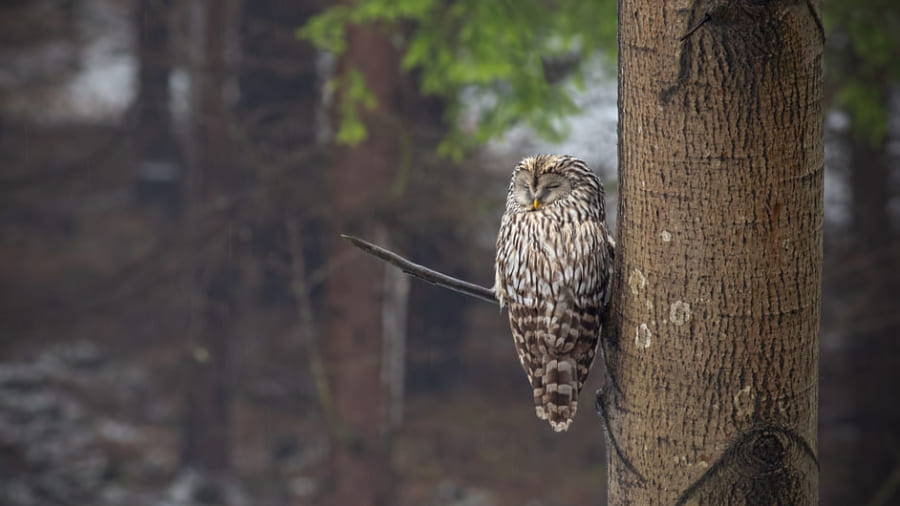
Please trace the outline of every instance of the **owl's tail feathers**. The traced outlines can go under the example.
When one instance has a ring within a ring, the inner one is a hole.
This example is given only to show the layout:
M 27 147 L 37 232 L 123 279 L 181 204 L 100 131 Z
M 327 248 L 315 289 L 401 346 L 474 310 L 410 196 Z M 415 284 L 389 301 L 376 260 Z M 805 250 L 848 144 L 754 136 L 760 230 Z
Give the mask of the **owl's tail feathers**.
M 559 432 L 567 430 L 576 413 L 578 392 L 575 361 L 571 359 L 554 359 L 546 362 L 539 376 L 540 380 L 539 384 L 534 385 L 534 397 L 536 413 L 539 418 L 547 420 L 555 431 Z

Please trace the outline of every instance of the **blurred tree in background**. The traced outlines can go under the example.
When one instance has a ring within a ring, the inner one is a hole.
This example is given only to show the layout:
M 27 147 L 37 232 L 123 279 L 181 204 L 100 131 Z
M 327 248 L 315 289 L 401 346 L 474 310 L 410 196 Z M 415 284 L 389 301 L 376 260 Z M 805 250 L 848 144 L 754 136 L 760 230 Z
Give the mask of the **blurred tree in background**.
M 900 78 L 900 7 L 896 2 L 875 0 L 851 4 L 824 2 L 825 22 L 828 34 L 826 46 L 826 82 L 832 105 L 826 138 L 832 154 L 830 164 L 849 188 L 848 222 L 838 233 L 826 234 L 826 293 L 832 296 L 827 300 L 823 329 L 833 334 L 823 356 L 823 412 L 821 418 L 822 499 L 833 504 L 890 504 L 900 500 L 900 406 L 884 394 L 900 382 L 900 321 L 897 310 L 900 285 L 900 245 L 897 228 L 898 166 L 898 85 Z
M 551 437 L 532 416 L 505 323 L 496 310 L 428 286 L 410 284 L 339 242 L 337 231 L 361 233 L 442 271 L 489 285 L 493 243 L 510 169 L 531 147 L 512 144 L 505 132 L 521 125 L 555 141 L 571 138 L 565 117 L 612 104 L 584 104 L 578 97 L 615 82 L 593 80 L 591 69 L 613 61 L 616 8 L 612 1 L 500 2 L 417 0 L 328 3 L 317 0 L 200 1 L 140 0 L 16 0 L 0 5 L 0 271 L 3 317 L 0 321 L 0 503 L 41 505 L 75 497 L 84 504 L 322 504 L 325 500 L 399 504 L 602 504 L 605 461 L 596 422 L 585 412 L 567 436 Z M 892 393 L 897 383 L 897 131 L 897 6 L 875 0 L 852 6 L 826 5 L 829 94 L 828 185 L 837 196 L 828 204 L 822 407 L 822 503 L 839 504 L 896 499 L 898 456 Z

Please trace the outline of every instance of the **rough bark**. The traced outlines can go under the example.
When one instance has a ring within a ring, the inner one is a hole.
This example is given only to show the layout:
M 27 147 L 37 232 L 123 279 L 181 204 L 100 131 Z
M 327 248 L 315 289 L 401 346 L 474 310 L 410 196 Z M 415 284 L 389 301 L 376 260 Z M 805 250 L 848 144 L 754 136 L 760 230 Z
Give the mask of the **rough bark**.
M 817 373 L 822 254 L 823 188 L 822 30 L 813 6 L 803 1 L 659 2 L 651 0 L 619 0 L 619 201 L 615 288 L 606 355 L 615 386 L 599 399 L 609 416 L 610 437 L 619 451 L 610 451 L 609 503 L 617 504 L 817 504 Z
M 384 326 L 382 314 L 385 281 L 384 266 L 367 258 L 347 255 L 348 260 L 338 268 L 330 270 L 326 289 L 327 309 L 324 349 L 334 401 L 336 426 L 332 465 L 334 481 L 331 505 L 391 505 L 390 446 L 388 424 L 389 395 L 382 380 Z M 384 214 L 398 151 L 391 114 L 400 85 L 398 54 L 385 33 L 375 26 L 360 27 L 350 26 L 348 50 L 339 63 L 339 72 L 346 72 L 351 65 L 362 74 L 377 101 L 377 109 L 363 113 L 362 118 L 368 130 L 368 138 L 355 147 L 336 147 L 329 177 L 333 208 L 329 241 L 329 258 L 340 258 L 349 246 L 338 235 L 351 230 L 367 237 L 385 236 L 384 226 L 378 215 Z

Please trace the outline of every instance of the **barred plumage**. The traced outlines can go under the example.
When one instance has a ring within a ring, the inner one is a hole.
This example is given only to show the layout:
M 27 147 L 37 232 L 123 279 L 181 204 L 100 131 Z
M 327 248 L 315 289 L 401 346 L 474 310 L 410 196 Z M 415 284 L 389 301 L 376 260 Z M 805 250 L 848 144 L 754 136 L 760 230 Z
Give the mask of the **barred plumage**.
M 508 306 L 511 329 L 520 361 L 527 374 L 533 390 L 537 416 L 548 421 L 555 431 L 567 430 L 576 413 L 578 396 L 595 357 L 602 324 L 602 310 L 607 297 L 612 257 L 611 240 L 605 223 L 604 194 L 600 180 L 582 161 L 568 156 L 539 155 L 524 159 L 514 168 L 498 237 L 494 289 L 500 304 Z

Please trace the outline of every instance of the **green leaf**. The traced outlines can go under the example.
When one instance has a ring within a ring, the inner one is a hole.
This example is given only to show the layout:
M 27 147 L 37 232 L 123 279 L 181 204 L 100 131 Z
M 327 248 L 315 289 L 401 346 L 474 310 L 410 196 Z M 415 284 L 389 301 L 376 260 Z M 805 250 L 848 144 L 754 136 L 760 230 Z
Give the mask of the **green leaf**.
M 342 53 L 346 48 L 347 43 L 346 36 L 346 25 L 351 13 L 348 6 L 335 6 L 313 17 L 302 27 L 296 30 L 295 34 L 299 38 L 308 40 L 319 48 L 338 54 Z
M 565 76 L 581 79 L 580 68 L 587 59 L 598 52 L 614 55 L 616 28 L 616 2 L 612 0 L 520 0 L 514 1 L 453 0 L 359 0 L 352 4 L 333 7 L 312 18 L 298 33 L 321 48 L 339 54 L 346 49 L 347 24 L 376 24 L 390 32 L 402 49 L 401 70 L 416 73 L 422 93 L 442 96 L 449 105 L 446 119 L 452 130 L 439 148 L 443 156 L 458 157 L 466 149 L 500 135 L 516 124 L 528 124 L 543 136 L 559 140 L 566 132 L 565 117 L 577 111 Z M 360 120 L 358 107 L 374 108 L 375 101 L 360 74 L 350 71 L 339 82 L 341 122 L 337 137 L 340 142 L 359 141 L 365 138 L 365 129 Z M 463 133 L 458 124 L 463 96 L 478 98 L 480 111 L 474 126 Z M 549 67 L 551 76 L 544 74 Z
M 338 144 L 354 145 L 367 139 L 367 130 L 360 116 L 360 107 L 369 110 L 374 110 L 377 106 L 377 99 L 368 87 L 362 73 L 356 68 L 350 66 L 342 77 L 334 79 L 329 85 L 336 88 L 339 99 L 340 122 L 335 139 Z

